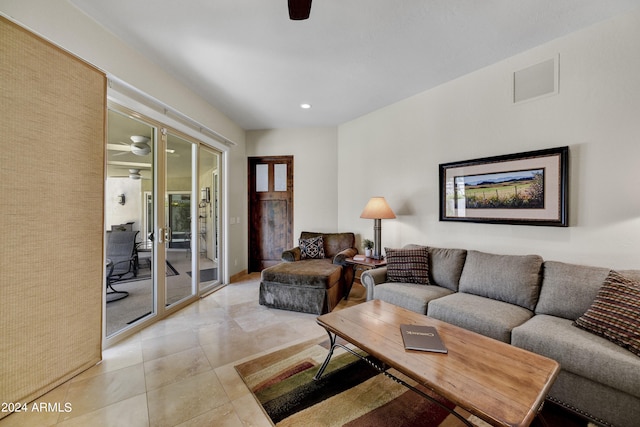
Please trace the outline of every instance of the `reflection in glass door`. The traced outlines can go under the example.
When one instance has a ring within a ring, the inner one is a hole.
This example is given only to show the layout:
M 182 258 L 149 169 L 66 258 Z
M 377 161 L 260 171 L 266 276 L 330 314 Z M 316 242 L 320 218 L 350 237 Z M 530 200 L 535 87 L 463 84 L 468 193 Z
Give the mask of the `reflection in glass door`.
M 105 231 L 106 253 L 105 257 L 106 305 L 105 315 L 106 321 L 106 337 L 111 336 L 132 325 L 141 321 L 154 313 L 154 270 L 152 264 L 154 258 L 153 245 L 149 244 L 153 227 L 153 215 L 148 215 L 148 209 L 152 210 L 153 190 L 153 150 L 156 138 L 156 128 L 110 108 L 108 112 L 107 161 L 105 189 Z
M 166 144 L 165 207 L 166 233 L 167 239 L 165 243 L 166 281 L 166 299 L 165 304 L 169 306 L 185 299 L 195 294 L 195 276 L 193 272 L 197 270 L 197 257 L 193 256 L 196 245 L 197 233 L 196 229 L 197 205 L 192 202 L 198 199 L 193 196 L 195 183 L 193 178 L 194 161 L 197 145 L 174 134 L 168 133 Z
M 200 292 L 207 292 L 220 284 L 220 266 L 221 266 L 219 245 L 220 239 L 220 220 L 219 207 L 220 203 L 219 160 L 220 154 L 211 149 L 201 146 L 199 152 L 199 178 L 200 200 L 198 206 L 198 221 L 197 228 L 198 232 L 199 288 Z

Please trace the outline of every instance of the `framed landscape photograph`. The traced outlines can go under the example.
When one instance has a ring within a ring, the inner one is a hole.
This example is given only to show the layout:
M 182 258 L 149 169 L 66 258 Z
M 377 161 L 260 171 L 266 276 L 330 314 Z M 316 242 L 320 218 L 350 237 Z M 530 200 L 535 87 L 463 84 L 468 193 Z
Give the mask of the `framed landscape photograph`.
M 440 164 L 440 220 L 527 225 L 568 226 L 568 146 L 556 148 L 442 164 Z

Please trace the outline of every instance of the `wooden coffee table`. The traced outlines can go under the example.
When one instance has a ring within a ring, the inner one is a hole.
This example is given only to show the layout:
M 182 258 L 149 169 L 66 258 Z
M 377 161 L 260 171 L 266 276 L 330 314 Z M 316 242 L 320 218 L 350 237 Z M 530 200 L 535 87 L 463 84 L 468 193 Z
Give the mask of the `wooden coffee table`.
M 336 346 L 336 336 L 340 337 L 455 404 L 494 426 L 528 426 L 540 411 L 545 398 L 559 372 L 559 365 L 556 361 L 458 327 L 379 300 L 375 300 L 319 316 L 316 321 L 328 331 L 332 344 L 328 357 L 315 378 L 320 378 Z M 415 324 L 435 326 L 448 350 L 448 354 L 404 350 L 399 324 Z

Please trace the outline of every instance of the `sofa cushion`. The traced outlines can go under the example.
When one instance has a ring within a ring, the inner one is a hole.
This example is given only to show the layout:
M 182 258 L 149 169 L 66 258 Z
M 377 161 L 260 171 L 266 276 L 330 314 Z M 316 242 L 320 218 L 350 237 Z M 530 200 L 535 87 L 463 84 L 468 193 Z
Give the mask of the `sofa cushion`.
M 498 340 L 509 343 L 511 339 L 511 330 L 515 327 L 522 324 L 533 316 L 533 312 L 520 306 L 475 295 L 462 293 L 456 293 L 430 301 L 427 308 L 427 316 L 432 317 Z
M 485 297 L 518 305 L 533 311 L 539 298 L 541 268 L 543 260 L 539 255 L 527 255 L 523 256 L 511 255 L 499 255 L 470 250 L 468 251 L 460 280 L 459 291 Z
M 637 356 L 605 339 L 573 326 L 573 321 L 554 316 L 544 315 L 535 315 L 532 319 L 513 329 L 512 334 L 512 344 L 516 346 L 553 359 L 559 362 L 562 369 L 630 394 L 640 398 L 640 360 Z
M 423 284 L 429 284 L 428 257 L 428 249 L 424 247 L 412 249 L 397 249 L 385 248 L 387 263 L 387 280 L 390 282 L 397 282 Z
M 640 283 L 626 278 L 612 270 L 597 295 L 591 307 L 580 317 L 575 322 L 575 326 L 605 338 L 635 354 L 640 356 Z
M 427 314 L 428 303 L 433 300 L 451 294 L 451 290 L 438 286 L 417 284 L 413 283 L 384 283 L 373 287 L 373 294 L 371 299 L 379 299 L 402 307 L 421 314 Z M 376 270 L 369 270 L 372 272 Z
M 453 291 L 458 291 L 460 278 L 464 267 L 467 251 L 462 249 L 454 249 L 429 247 L 429 265 L 430 283 L 436 285 L 444 287 Z
M 301 252 L 301 259 L 320 259 L 325 258 L 324 243 L 323 236 L 319 236 L 306 239 L 299 239 L 299 244 Z
M 605 268 L 563 263 L 554 261 L 546 261 L 543 265 L 543 277 L 539 300 L 535 309 L 536 314 L 546 314 L 574 320 L 586 312 L 594 300 L 601 286 L 609 273 L 610 269 Z

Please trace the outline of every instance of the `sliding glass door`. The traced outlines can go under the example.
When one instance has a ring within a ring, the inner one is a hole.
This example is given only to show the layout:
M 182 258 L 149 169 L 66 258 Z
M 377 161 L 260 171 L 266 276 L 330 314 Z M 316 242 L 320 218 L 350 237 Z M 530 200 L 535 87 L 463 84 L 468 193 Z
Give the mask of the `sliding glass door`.
M 156 313 L 155 304 L 156 289 L 154 285 L 155 271 L 153 262 L 155 257 L 153 241 L 154 219 L 154 154 L 156 143 L 157 128 L 130 115 L 109 108 L 108 114 L 107 151 L 107 161 L 105 187 L 105 254 L 106 306 L 105 328 L 106 336 L 111 336 Z
M 196 228 L 197 208 L 194 184 L 194 161 L 197 145 L 172 133 L 168 133 L 166 146 L 165 201 L 165 212 L 167 241 L 165 245 L 165 260 L 167 270 L 165 304 L 169 306 L 192 296 L 196 293 L 194 269 L 198 259 L 193 256 L 196 244 L 193 239 L 197 237 Z
M 199 150 L 199 184 L 200 194 L 198 206 L 197 220 L 199 273 L 199 288 L 201 293 L 210 291 L 220 284 L 220 240 L 221 236 L 220 217 L 220 181 L 219 177 L 220 159 L 219 153 L 202 145 Z
M 108 131 L 105 203 L 106 337 L 112 337 L 146 322 L 150 322 L 212 290 L 221 283 L 220 182 L 221 153 L 193 138 L 119 106 L 110 104 L 108 114 Z

